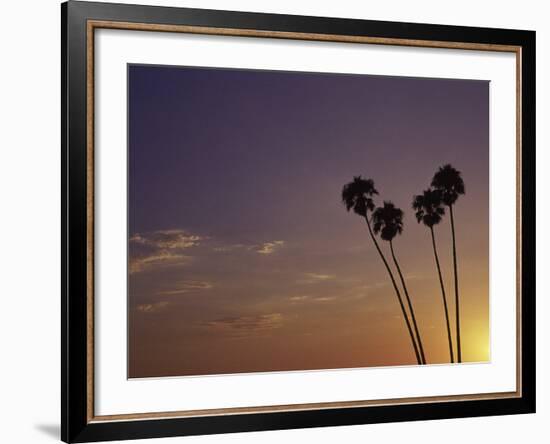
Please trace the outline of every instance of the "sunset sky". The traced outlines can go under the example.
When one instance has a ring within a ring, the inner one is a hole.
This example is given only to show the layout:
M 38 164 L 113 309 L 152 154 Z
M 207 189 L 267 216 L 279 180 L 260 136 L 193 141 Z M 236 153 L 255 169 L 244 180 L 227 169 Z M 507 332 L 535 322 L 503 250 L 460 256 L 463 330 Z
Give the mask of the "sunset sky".
M 489 83 L 484 81 L 434 79 L 129 65 L 129 298 L 129 377 L 145 377 L 342 368 L 416 364 L 401 311 L 386 272 L 368 234 L 364 220 L 346 210 L 341 201 L 341 188 L 356 175 L 372 178 L 380 194 L 375 201 L 391 200 L 405 211 L 404 232 L 393 242 L 414 304 L 428 363 L 443 363 L 449 360 L 443 308 L 429 230 L 416 222 L 411 206 L 412 197 L 427 188 L 437 167 L 449 162 L 461 172 L 467 189 L 455 207 L 461 302 L 463 361 L 485 361 L 489 359 L 488 229 L 489 217 Z M 435 230 L 454 327 L 453 282 L 450 225 L 447 215 Z M 387 242 L 380 243 L 390 259 Z

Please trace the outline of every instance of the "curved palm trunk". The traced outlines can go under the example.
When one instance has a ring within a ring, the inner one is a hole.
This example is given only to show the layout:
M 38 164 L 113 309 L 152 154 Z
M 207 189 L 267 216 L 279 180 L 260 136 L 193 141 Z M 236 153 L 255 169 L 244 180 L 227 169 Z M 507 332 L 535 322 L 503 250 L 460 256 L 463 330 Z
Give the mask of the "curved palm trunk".
M 454 363 L 454 357 L 452 339 L 451 333 L 449 316 L 447 302 L 443 280 L 438 255 L 433 227 L 430 227 L 433 249 L 437 268 L 438 272 L 441 289 L 445 315 L 449 347 L 450 355 L 450 359 L 451 363 Z
M 455 302 L 456 314 L 456 324 L 457 346 L 457 362 L 460 363 L 462 362 L 461 346 L 460 327 L 460 316 L 459 301 L 458 278 L 456 252 L 455 230 L 454 225 L 453 206 L 449 204 L 452 235 L 453 258 L 454 274 Z
M 393 245 L 392 241 L 390 241 L 390 248 L 393 260 L 399 275 L 405 294 L 412 319 L 418 345 L 422 361 L 426 365 L 426 360 L 423 346 L 416 319 L 413 307 L 408 291 L 404 278 L 397 260 L 394 252 Z
M 398 299 L 407 327 L 411 340 L 414 350 L 417 361 L 419 365 L 423 364 L 418 349 L 408 317 L 402 299 L 401 295 L 399 291 L 392 272 L 387 262 L 383 253 L 380 248 L 371 228 L 370 223 L 366 215 L 365 218 L 368 228 L 369 233 L 382 260 L 386 268 L 392 283 Z

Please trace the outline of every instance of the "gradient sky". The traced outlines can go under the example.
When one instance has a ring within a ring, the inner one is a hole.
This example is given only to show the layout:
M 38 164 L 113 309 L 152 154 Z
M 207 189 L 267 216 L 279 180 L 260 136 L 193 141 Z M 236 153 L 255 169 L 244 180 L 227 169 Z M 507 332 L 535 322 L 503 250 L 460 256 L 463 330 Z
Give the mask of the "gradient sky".
M 393 242 L 416 310 L 428 363 L 449 362 L 442 302 L 428 228 L 417 224 L 411 206 L 412 196 L 427 188 L 436 169 L 446 162 L 461 170 L 467 189 L 455 207 L 461 300 L 463 361 L 489 360 L 488 232 L 489 212 L 489 82 L 477 81 L 129 65 L 129 377 L 143 377 L 340 368 L 416 364 L 415 358 L 396 297 L 362 219 L 346 211 L 340 196 L 343 185 L 357 175 L 373 178 L 380 193 L 377 204 L 389 199 L 405 211 L 404 233 Z M 454 295 L 449 221 L 447 216 L 435 230 L 449 302 Z M 385 253 L 389 246 L 381 240 Z

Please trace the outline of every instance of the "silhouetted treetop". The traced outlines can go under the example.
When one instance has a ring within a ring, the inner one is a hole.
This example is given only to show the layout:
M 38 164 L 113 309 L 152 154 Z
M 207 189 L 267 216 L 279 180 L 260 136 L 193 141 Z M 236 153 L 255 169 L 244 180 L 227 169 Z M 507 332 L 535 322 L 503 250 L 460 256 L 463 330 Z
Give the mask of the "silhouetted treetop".
M 421 195 L 417 195 L 413 197 L 412 207 L 415 211 L 415 215 L 418 223 L 422 223 L 428 227 L 432 227 L 440 223 L 445 212 L 444 208 L 442 205 L 442 194 L 440 190 L 434 189 L 426 189 Z
M 460 171 L 457 170 L 449 164 L 446 164 L 438 169 L 432 180 L 431 186 L 442 193 L 441 196 L 443 203 L 447 205 L 452 205 L 455 203 L 459 196 L 465 194 L 465 186 Z
M 373 211 L 375 207 L 372 196 L 377 195 L 378 193 L 374 186 L 374 181 L 371 179 L 364 179 L 360 176 L 355 176 L 352 181 L 344 186 L 342 192 L 342 200 L 349 212 L 352 208 L 356 214 L 366 217 L 368 211 Z
M 402 210 L 398 208 L 390 201 L 384 201 L 383 207 L 378 207 L 373 213 L 373 229 L 376 234 L 380 233 L 382 240 L 391 241 L 397 234 L 401 234 L 403 229 L 403 218 L 404 214 Z

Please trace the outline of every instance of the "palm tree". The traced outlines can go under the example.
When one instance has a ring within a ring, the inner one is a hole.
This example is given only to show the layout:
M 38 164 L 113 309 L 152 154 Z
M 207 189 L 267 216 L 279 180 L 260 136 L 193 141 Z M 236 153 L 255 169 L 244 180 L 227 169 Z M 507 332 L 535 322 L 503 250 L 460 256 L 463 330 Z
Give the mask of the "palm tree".
M 373 213 L 373 229 L 375 234 L 380 234 L 382 239 L 389 242 L 391 254 L 402 284 L 404 290 L 411 315 L 416 336 L 422 361 L 425 365 L 426 361 L 424 350 L 413 307 L 406 284 L 394 251 L 393 244 L 393 240 L 397 235 L 402 233 L 403 227 L 403 211 L 395 206 L 392 202 L 385 201 L 382 207 L 378 207 Z
M 460 327 L 460 313 L 459 300 L 458 277 L 456 253 L 456 243 L 454 221 L 453 206 L 456 202 L 459 196 L 465 194 L 465 188 L 461 173 L 449 164 L 446 164 L 438 169 L 432 180 L 431 186 L 435 189 L 441 192 L 441 198 L 443 203 L 448 206 L 450 215 L 452 235 L 453 262 L 454 272 L 455 305 L 456 315 L 457 356 L 457 362 L 462 363 Z
M 355 176 L 352 181 L 344 186 L 342 192 L 342 200 L 349 212 L 352 209 L 358 215 L 365 219 L 369 233 L 379 255 L 388 273 L 397 297 L 407 326 L 411 341 L 418 364 L 422 364 L 422 362 L 406 311 L 398 288 L 392 272 L 372 230 L 368 215 L 369 211 L 372 212 L 375 207 L 373 200 L 373 196 L 378 194 L 372 179 L 364 179 L 360 176 Z
M 429 189 L 424 191 L 421 195 L 414 196 L 412 207 L 416 212 L 415 213 L 418 223 L 422 223 L 430 229 L 434 255 L 440 283 L 445 315 L 450 355 L 450 362 L 454 364 L 454 358 L 453 347 L 447 301 L 446 297 L 445 290 L 435 239 L 434 226 L 440 223 L 445 213 L 441 199 L 441 192 L 437 190 Z

